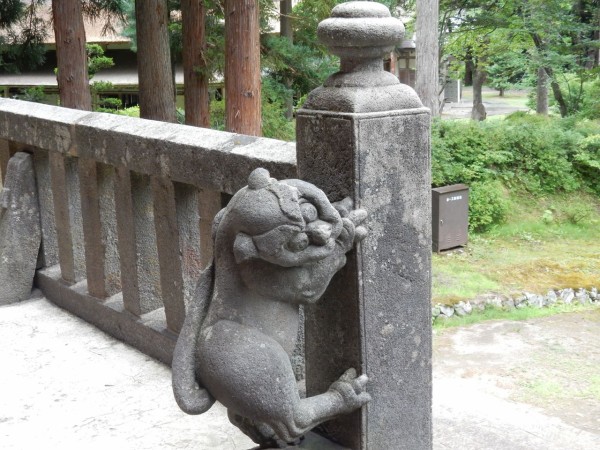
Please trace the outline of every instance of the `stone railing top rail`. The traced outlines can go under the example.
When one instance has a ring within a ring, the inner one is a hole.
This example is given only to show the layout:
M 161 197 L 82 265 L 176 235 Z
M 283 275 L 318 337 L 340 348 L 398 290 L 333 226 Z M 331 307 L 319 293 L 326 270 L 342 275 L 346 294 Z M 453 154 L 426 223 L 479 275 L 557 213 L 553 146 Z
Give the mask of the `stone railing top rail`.
M 296 178 L 296 145 L 292 143 L 201 128 L 116 115 L 82 111 L 10 99 L 0 99 L 0 138 L 72 156 L 89 158 L 111 166 L 125 166 L 136 172 L 167 177 L 174 181 L 222 192 L 234 193 L 244 185 L 249 173 L 256 167 L 265 167 L 275 178 Z

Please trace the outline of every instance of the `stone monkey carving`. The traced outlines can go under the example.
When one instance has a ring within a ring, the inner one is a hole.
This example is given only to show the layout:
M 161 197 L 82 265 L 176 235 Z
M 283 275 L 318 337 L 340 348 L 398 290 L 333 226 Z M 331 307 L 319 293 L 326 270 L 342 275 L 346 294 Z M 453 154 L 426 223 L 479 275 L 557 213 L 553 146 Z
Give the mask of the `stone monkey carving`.
M 323 422 L 361 407 L 371 399 L 365 391 L 367 375 L 357 376 L 355 369 L 348 369 L 325 393 L 307 398 L 300 398 L 290 360 L 296 342 L 298 323 L 298 305 L 315 303 L 324 292 L 332 277 L 346 262 L 346 253 L 367 234 L 361 225 L 367 214 L 362 210 L 350 210 L 352 203 L 349 199 L 332 205 L 321 190 L 302 180 L 274 180 L 265 169 L 256 169 L 250 174 L 247 186 L 234 195 L 228 206 L 219 212 L 213 224 L 214 262 L 203 272 L 176 345 L 173 361 L 173 387 L 176 400 L 182 410 L 190 414 L 200 414 L 208 410 L 217 398 L 227 408 L 230 421 L 262 447 L 272 446 L 281 447 L 297 441 L 306 432 Z

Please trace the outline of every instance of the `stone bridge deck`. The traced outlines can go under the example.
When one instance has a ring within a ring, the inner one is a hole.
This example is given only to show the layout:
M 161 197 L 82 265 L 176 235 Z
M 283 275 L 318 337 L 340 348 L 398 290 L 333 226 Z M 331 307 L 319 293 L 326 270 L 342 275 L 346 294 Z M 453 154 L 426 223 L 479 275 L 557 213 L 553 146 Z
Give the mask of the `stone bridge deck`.
M 189 416 L 180 411 L 173 399 L 170 384 L 170 370 L 164 365 L 106 335 L 91 325 L 60 309 L 40 296 L 23 302 L 0 307 L 0 358 L 3 368 L 0 372 L 0 446 L 3 450 L 83 448 L 88 449 L 148 449 L 245 450 L 253 448 L 252 442 L 228 422 L 224 408 L 218 405 L 203 416 Z M 470 361 L 474 351 L 483 354 L 491 347 L 472 349 L 464 345 L 480 345 L 475 338 L 485 336 L 492 325 L 478 324 L 476 329 L 450 331 L 436 339 L 436 355 L 442 355 L 441 346 L 456 351 L 457 357 L 434 360 L 434 449 L 495 449 L 499 450 L 514 449 L 585 449 L 600 448 L 600 424 L 579 428 L 530 406 L 509 400 L 496 389 L 491 389 L 484 376 L 468 374 L 469 366 L 457 369 L 461 354 L 465 361 Z M 592 356 L 597 357 L 600 352 L 599 342 Z

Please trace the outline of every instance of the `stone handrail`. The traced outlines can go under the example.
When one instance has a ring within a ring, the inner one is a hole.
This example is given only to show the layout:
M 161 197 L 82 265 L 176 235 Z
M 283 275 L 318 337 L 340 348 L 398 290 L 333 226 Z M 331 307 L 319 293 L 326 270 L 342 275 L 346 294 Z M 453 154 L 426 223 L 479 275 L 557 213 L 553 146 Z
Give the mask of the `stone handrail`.
M 37 273 L 36 283 L 50 300 L 163 362 L 170 363 L 174 340 L 185 316 L 185 305 L 192 296 L 200 271 L 212 258 L 211 224 L 214 216 L 222 206 L 222 194 L 232 194 L 244 185 L 249 173 L 257 167 L 265 167 L 278 178 L 296 178 L 295 144 L 269 139 L 109 114 L 82 111 L 9 99 L 0 99 L 0 172 L 4 178 L 9 157 L 18 150 L 33 154 L 39 197 L 43 244 L 40 269 Z
M 295 144 L 266 138 L 248 136 L 213 130 L 110 114 L 82 111 L 9 99 L 0 99 L 0 136 L 4 139 L 70 156 L 88 158 L 107 165 L 124 166 L 133 171 L 148 175 L 161 175 L 177 182 L 189 184 L 205 189 L 232 194 L 245 185 L 248 174 L 256 167 L 264 167 L 276 178 L 290 178 L 296 175 Z

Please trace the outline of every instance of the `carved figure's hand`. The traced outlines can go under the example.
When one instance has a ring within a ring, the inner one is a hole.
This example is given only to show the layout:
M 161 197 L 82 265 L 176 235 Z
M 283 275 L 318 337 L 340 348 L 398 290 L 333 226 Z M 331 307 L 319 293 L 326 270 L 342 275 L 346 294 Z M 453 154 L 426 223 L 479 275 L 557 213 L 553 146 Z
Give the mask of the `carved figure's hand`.
M 348 413 L 361 407 L 371 400 L 371 396 L 365 391 L 366 385 L 368 381 L 368 377 L 364 374 L 357 377 L 356 369 L 352 368 L 346 371 L 338 380 L 331 385 L 329 391 L 338 393 L 342 398 L 343 405 L 340 413 Z
M 343 228 L 337 240 L 338 243 L 342 248 L 344 252 L 348 251 L 357 243 L 364 239 L 367 234 L 367 228 L 361 225 L 365 220 L 367 216 L 367 212 L 363 209 L 353 209 L 353 202 L 348 196 L 346 198 L 338 202 L 332 204 L 339 213 L 342 218 Z

